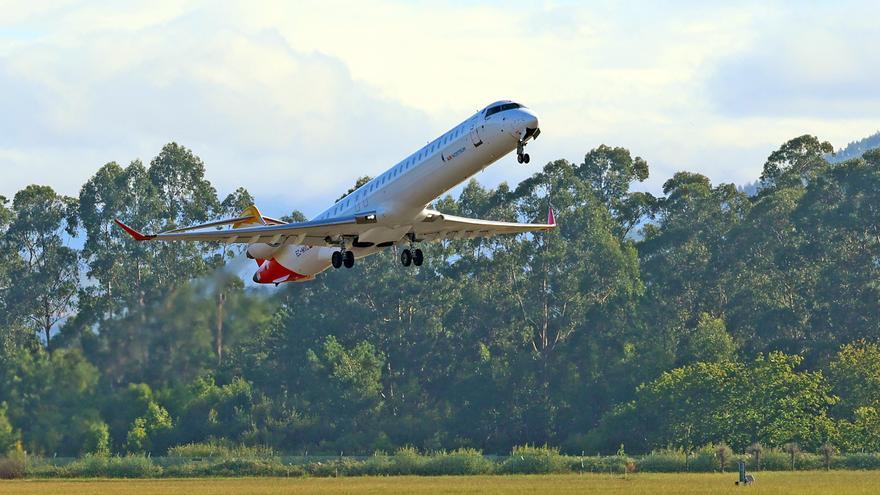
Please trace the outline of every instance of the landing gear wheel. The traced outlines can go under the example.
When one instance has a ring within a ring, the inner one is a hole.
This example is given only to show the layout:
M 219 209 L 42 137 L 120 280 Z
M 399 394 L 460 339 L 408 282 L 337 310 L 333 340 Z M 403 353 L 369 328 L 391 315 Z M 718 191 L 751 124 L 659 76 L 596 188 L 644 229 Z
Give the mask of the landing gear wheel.
M 336 269 L 340 268 L 343 264 L 343 256 L 341 252 L 340 251 L 336 251 L 332 253 L 331 258 L 331 262 L 332 266 Z
M 408 249 L 403 249 L 400 255 L 400 259 L 401 263 L 404 267 L 409 267 L 412 263 L 413 259 L 412 252 Z
M 415 249 L 413 253 L 413 257 L 412 261 L 415 266 L 420 266 L 422 265 L 424 260 L 424 256 L 422 250 L 420 249 Z
M 528 153 L 527 153 L 523 155 L 522 154 L 521 161 L 527 164 L 529 163 L 530 159 L 530 157 Z
M 518 154 L 517 157 L 517 159 L 518 163 L 522 164 L 524 161 L 524 156 L 522 154 Z
M 343 259 L 343 263 L 346 268 L 352 268 L 354 265 L 355 260 L 354 255 L 352 251 L 344 251 L 346 252 L 342 255 Z

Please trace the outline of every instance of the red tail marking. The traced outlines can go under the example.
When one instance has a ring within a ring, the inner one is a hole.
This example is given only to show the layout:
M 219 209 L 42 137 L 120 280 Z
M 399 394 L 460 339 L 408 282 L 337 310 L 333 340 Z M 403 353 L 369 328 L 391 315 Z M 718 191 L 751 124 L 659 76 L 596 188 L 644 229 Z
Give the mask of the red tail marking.
M 548 211 L 547 224 L 555 226 L 556 222 L 554 212 L 552 206 L 548 209 Z
M 114 219 L 116 224 L 137 241 L 144 241 L 153 239 L 156 236 L 152 235 L 146 235 L 130 227 L 122 222 L 118 219 Z

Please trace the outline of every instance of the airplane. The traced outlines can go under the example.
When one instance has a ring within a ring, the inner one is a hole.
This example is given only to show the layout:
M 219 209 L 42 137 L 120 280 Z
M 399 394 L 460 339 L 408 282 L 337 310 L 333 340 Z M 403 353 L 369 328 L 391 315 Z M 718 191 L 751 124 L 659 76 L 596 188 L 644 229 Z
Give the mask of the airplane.
M 502 100 L 488 105 L 375 178 L 364 184 L 309 221 L 289 223 L 262 215 L 256 206 L 247 207 L 238 217 L 170 230 L 156 234 L 143 234 L 116 218 L 116 224 L 137 241 L 199 241 L 247 244 L 246 255 L 259 265 L 252 280 L 260 285 L 310 281 L 328 268 L 353 267 L 356 260 L 393 246 L 401 247 L 400 262 L 405 266 L 421 266 L 424 261 L 423 251 L 415 247 L 416 243 L 450 239 L 458 239 L 551 230 L 557 226 L 551 206 L 548 210 L 547 223 L 537 224 L 501 222 L 452 216 L 429 208 L 433 200 L 516 149 L 518 163 L 529 163 L 531 157 L 524 151 L 526 144 L 540 135 L 537 116 L 525 106 L 509 100 Z

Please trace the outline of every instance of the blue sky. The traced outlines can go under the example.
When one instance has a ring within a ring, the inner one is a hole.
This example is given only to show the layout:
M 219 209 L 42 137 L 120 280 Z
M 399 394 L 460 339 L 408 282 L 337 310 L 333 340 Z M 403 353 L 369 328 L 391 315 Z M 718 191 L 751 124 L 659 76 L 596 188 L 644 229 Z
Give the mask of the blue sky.
M 224 193 L 245 185 L 270 214 L 279 215 L 294 207 L 313 215 L 350 185 L 358 175 L 378 173 L 489 102 L 508 97 L 529 105 L 541 117 L 542 137 L 530 147 L 532 165 L 522 166 L 509 156 L 477 177 L 483 183 L 517 182 L 551 159 L 579 160 L 597 144 L 622 145 L 649 160 L 652 175 L 645 188 L 656 191 L 678 169 L 702 172 L 717 182 L 747 183 L 759 175 L 764 158 L 783 141 L 804 133 L 815 134 L 839 147 L 880 129 L 880 49 L 876 51 L 880 5 L 876 2 L 452 2 L 50 2 L 0 1 L 0 194 L 9 196 L 28 183 L 43 183 L 71 196 L 98 167 L 109 161 L 150 160 L 166 142 L 174 140 L 191 148 L 206 161 L 208 178 Z

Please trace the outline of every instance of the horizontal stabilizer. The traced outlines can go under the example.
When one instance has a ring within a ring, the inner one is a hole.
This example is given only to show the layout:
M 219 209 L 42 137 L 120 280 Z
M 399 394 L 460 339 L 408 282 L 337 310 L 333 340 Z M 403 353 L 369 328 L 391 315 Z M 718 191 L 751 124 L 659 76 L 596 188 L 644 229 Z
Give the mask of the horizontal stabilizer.
M 122 222 L 117 218 L 114 222 L 133 238 L 137 241 L 144 241 L 153 239 L 156 236 L 152 235 L 145 235 Z

